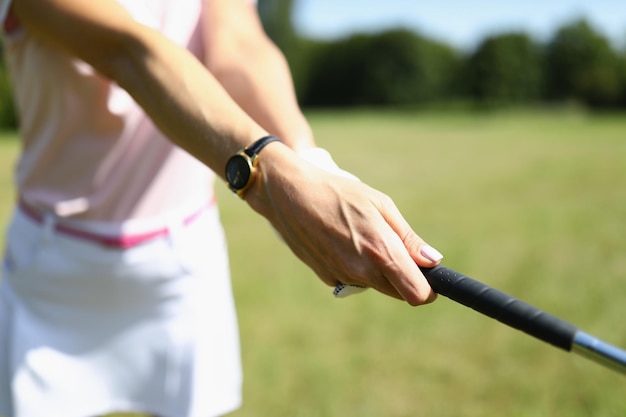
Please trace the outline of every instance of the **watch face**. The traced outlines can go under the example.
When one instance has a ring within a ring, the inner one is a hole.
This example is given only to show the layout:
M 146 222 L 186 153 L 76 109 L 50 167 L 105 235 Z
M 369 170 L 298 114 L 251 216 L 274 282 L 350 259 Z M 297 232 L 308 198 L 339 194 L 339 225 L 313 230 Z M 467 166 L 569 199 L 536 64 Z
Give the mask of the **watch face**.
M 240 190 L 246 187 L 251 178 L 251 167 L 248 159 L 241 155 L 235 155 L 229 159 L 226 166 L 226 178 L 231 188 L 235 190 Z

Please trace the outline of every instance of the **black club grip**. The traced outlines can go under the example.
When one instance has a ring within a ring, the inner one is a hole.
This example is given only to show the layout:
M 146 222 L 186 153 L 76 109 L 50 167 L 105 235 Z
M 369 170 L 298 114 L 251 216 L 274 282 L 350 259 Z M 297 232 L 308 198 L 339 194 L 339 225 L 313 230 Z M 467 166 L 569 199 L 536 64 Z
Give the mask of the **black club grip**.
M 420 268 L 435 292 L 473 309 L 481 313 L 548 343 L 567 351 L 571 350 L 574 337 L 578 329 L 571 324 L 509 295 L 446 267 L 441 265 L 431 268 Z

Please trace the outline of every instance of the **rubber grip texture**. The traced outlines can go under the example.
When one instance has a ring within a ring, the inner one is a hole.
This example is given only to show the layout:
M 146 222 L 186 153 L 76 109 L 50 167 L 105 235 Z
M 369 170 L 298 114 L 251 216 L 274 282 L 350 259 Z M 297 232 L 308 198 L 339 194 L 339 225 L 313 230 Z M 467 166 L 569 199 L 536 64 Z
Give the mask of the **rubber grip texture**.
M 564 350 L 571 351 L 574 338 L 578 329 L 571 324 L 509 295 L 446 267 L 441 265 L 431 268 L 420 268 L 434 291 L 455 301 L 521 331 Z

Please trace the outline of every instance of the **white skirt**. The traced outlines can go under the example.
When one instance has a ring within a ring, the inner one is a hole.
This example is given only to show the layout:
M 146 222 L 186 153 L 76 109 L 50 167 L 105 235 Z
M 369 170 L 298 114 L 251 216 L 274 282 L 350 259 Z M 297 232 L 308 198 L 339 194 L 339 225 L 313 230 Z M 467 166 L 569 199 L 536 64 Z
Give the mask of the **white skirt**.
M 236 409 L 241 403 L 241 367 L 237 323 L 231 288 L 225 239 L 216 207 L 212 207 L 189 226 L 172 228 L 172 234 L 129 249 L 111 249 L 53 232 L 35 223 L 18 210 L 9 226 L 2 280 L 0 284 L 0 417 L 88 417 L 122 411 L 144 412 L 164 417 L 208 417 L 221 415 Z

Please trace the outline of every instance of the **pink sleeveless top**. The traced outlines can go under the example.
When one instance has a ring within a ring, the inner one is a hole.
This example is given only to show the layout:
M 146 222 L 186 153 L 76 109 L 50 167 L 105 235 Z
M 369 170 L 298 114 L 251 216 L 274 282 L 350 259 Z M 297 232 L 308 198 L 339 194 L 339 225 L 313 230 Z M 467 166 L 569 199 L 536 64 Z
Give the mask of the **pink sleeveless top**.
M 0 17 L 4 30 L 6 61 L 10 71 L 19 118 L 23 150 L 16 167 L 15 180 L 19 195 L 28 205 L 71 220 L 93 222 L 119 230 L 120 225 L 140 221 L 158 225 L 160 219 L 195 209 L 213 199 L 214 173 L 191 156 L 167 140 L 132 98 L 116 84 L 101 76 L 89 65 L 42 42 L 26 31 L 9 11 L 10 0 L 0 0 Z M 203 49 L 201 18 L 202 0 L 119 0 L 138 21 L 160 31 L 175 42 L 185 47 L 202 61 Z

